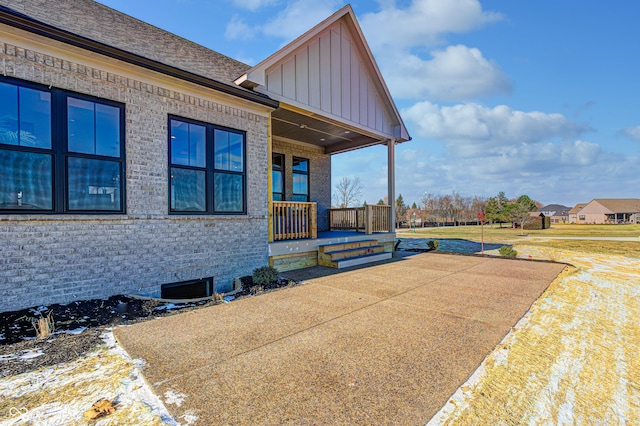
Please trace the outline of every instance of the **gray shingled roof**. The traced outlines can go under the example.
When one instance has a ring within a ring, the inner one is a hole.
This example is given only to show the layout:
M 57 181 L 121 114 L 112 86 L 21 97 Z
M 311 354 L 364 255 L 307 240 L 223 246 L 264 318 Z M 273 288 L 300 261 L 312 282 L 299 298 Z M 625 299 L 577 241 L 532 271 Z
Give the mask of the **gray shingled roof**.
M 235 86 L 233 81 L 248 70 L 250 66 L 149 24 L 90 0 L 0 0 L 0 4 L 45 23 L 84 37 L 205 77 Z
M 540 212 L 545 212 L 545 216 L 547 211 L 548 212 L 555 212 L 551 215 L 558 216 L 567 215 L 569 211 L 571 208 L 563 205 L 555 204 L 549 204 L 537 210 Z

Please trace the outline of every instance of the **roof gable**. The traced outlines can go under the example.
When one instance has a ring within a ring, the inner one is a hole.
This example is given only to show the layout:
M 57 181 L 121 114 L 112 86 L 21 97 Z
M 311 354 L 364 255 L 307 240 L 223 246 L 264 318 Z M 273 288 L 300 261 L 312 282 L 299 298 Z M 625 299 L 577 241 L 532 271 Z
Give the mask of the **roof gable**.
M 569 210 L 569 214 L 576 214 L 583 208 L 588 204 L 586 203 L 579 203 Z
M 400 141 L 408 141 L 410 137 L 396 107 L 358 24 L 351 6 L 347 5 L 328 18 L 251 69 L 235 82 L 297 108 L 307 110 L 317 116 L 365 130 L 384 138 L 396 138 Z

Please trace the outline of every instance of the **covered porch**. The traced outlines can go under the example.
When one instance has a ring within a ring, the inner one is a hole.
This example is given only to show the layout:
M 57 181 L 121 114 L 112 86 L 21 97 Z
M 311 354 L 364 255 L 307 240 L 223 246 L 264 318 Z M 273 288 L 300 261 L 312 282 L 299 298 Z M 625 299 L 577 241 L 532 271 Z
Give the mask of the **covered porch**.
M 248 71 L 235 82 L 242 87 L 265 95 L 280 102 L 278 108 L 271 112 L 269 120 L 268 151 L 268 234 L 270 263 L 282 270 L 315 265 L 323 256 L 321 247 L 332 244 L 351 244 L 354 240 L 363 242 L 333 249 L 346 253 L 332 254 L 332 261 L 350 251 L 372 257 L 380 251 L 392 252 L 395 235 L 394 209 L 387 205 L 332 207 L 331 156 L 376 145 L 385 145 L 387 149 L 387 200 L 395 201 L 395 145 L 411 140 L 350 6 L 345 7 Z
M 271 224 L 273 236 L 270 242 L 287 240 L 310 239 L 316 239 L 320 235 L 327 236 L 328 234 L 348 231 L 354 234 L 364 233 L 366 235 L 383 232 L 388 233 L 392 232 L 391 207 L 387 205 L 368 205 L 360 207 L 342 208 L 331 208 L 327 210 L 328 216 L 328 229 L 318 231 L 317 208 L 317 202 L 272 201 L 272 207 Z

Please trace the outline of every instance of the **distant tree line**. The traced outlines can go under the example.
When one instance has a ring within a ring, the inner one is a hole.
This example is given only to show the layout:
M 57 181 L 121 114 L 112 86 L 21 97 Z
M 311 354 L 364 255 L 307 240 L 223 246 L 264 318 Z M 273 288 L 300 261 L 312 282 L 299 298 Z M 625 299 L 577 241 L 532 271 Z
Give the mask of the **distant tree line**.
M 507 223 L 524 228 L 527 223 L 533 219 L 529 213 L 538 209 L 541 205 L 526 195 L 522 195 L 514 199 L 508 199 L 503 191 L 494 196 L 486 199 L 480 196 L 463 196 L 455 191 L 451 194 L 439 195 L 425 193 L 418 204 L 414 201 L 412 205 L 405 204 L 402 194 L 399 194 L 395 202 L 396 226 L 406 225 L 410 226 L 414 223 L 429 226 L 436 226 L 466 224 L 478 224 L 482 221 L 491 225 L 495 223 Z M 333 196 L 333 206 L 342 208 L 359 206 L 363 190 L 363 186 L 358 177 L 343 177 L 337 182 Z M 379 200 L 377 204 L 385 206 L 388 202 L 387 197 Z
M 400 193 L 395 203 L 395 210 L 397 226 L 406 225 L 411 226 L 414 221 L 424 226 L 437 226 L 467 224 L 479 224 L 481 220 L 492 225 L 496 223 L 509 223 L 513 226 L 522 226 L 531 220 L 530 212 L 538 210 L 539 204 L 526 195 L 522 195 L 515 199 L 507 199 L 503 191 L 494 196 L 487 199 L 480 196 L 462 196 L 457 191 L 450 194 L 440 195 L 425 193 L 421 199 L 419 206 L 415 202 L 410 206 L 405 203 Z

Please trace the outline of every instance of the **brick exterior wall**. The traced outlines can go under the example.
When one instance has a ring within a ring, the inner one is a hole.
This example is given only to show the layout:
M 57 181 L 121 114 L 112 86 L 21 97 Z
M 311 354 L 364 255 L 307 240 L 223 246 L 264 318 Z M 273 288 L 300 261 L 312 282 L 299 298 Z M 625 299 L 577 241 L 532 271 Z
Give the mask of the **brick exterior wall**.
M 253 269 L 268 263 L 267 180 L 267 111 L 262 107 L 227 102 L 212 91 L 202 90 L 197 96 L 172 89 L 172 85 L 153 84 L 119 73 L 91 67 L 0 41 L 0 74 L 115 101 L 126 104 L 126 215 L 0 215 L 0 311 L 128 293 L 146 293 L 159 291 L 160 284 L 213 276 L 216 292 L 230 291 L 234 277 L 250 274 Z M 205 122 L 246 131 L 247 214 L 228 216 L 184 216 L 168 215 L 168 160 L 167 119 L 168 113 Z M 153 73 L 154 80 L 162 77 Z
M 273 153 L 285 154 L 285 199 L 290 201 L 293 193 L 292 184 L 292 171 L 293 156 L 297 157 L 309 159 L 309 181 L 310 201 L 317 203 L 317 213 L 318 231 L 327 231 L 329 228 L 328 210 L 331 206 L 331 156 L 324 153 L 321 148 L 301 144 L 289 143 L 274 138 L 272 145 Z

